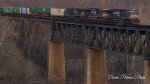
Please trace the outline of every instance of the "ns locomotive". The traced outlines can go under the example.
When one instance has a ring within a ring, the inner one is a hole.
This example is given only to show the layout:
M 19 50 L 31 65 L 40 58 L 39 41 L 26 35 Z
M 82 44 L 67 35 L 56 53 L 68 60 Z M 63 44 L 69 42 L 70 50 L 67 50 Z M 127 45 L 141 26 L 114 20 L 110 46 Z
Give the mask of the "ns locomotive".
M 108 24 L 108 23 L 111 24 L 125 25 L 134 24 L 139 24 L 140 22 L 138 10 L 132 9 L 131 10 L 127 9 L 105 9 L 91 8 L 83 9 L 79 8 L 81 9 L 77 8 L 69 8 L 65 9 L 64 17 L 65 16 L 66 17 L 74 18 L 91 19 L 97 20 L 103 23 Z

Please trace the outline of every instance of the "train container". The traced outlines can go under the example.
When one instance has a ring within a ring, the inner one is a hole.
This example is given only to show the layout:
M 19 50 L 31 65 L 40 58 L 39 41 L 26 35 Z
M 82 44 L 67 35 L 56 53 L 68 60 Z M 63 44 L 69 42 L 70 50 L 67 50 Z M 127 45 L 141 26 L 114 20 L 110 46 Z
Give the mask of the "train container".
M 21 11 L 19 7 L 13 7 L 12 9 L 12 13 L 17 13 L 17 14 L 21 13 Z
M 39 8 L 41 7 L 37 6 L 32 6 L 34 7 L 29 7 L 30 14 L 31 13 L 39 13 Z
M 12 13 L 12 8 L 10 7 L 6 7 L 8 8 L 4 8 L 4 13 Z
M 64 13 L 65 9 L 53 8 L 51 8 L 51 16 L 64 16 Z
M 139 12 L 138 10 L 134 9 L 130 10 L 129 11 L 129 15 L 131 16 L 128 17 L 133 23 L 138 24 L 140 23 Z
M 27 8 L 27 14 L 28 14 L 32 13 L 30 12 L 30 8 Z
M 0 13 L 4 13 L 4 8 L 0 8 Z
M 21 7 L 20 10 L 21 13 L 24 14 L 30 14 L 29 9 L 30 8 Z
M 50 14 L 50 7 L 39 7 L 39 13 L 45 13 Z
M 24 7 L 20 8 L 22 14 L 27 14 L 27 8 L 22 8 Z

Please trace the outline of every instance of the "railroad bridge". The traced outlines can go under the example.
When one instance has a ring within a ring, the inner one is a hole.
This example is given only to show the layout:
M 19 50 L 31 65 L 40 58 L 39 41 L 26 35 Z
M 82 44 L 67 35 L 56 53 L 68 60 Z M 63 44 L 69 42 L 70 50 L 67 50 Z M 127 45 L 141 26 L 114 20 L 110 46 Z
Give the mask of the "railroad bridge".
M 61 51 L 63 47 L 63 42 L 68 42 L 80 44 L 85 44 L 83 45 L 87 46 L 87 56 L 86 79 L 86 84 L 107 84 L 106 68 L 105 55 L 105 50 L 109 50 L 118 52 L 122 52 L 131 54 L 142 55 L 145 59 L 149 59 L 150 53 L 150 43 L 149 45 L 150 37 L 150 30 L 149 26 L 143 25 L 135 25 L 125 26 L 105 25 L 100 23 L 96 21 L 89 21 L 75 20 L 71 20 L 69 21 L 60 19 L 56 19 L 52 21 L 52 33 L 50 47 L 53 51 L 54 49 L 54 45 L 60 46 L 61 47 L 58 53 L 60 52 L 61 53 L 65 51 Z M 57 54 L 52 54 L 54 55 L 59 55 Z M 51 54 L 50 54 L 51 57 L 53 55 Z
M 137 25 L 123 26 L 109 25 L 103 24 L 93 20 L 70 19 L 62 18 L 55 18 L 51 19 L 43 17 L 35 17 L 33 18 L 20 16 L 22 17 L 14 17 L 14 16 L 11 18 L 15 19 L 15 23 L 20 23 L 18 24 L 15 24 L 14 29 L 15 27 L 18 31 L 16 32 L 21 32 L 23 38 L 27 39 L 34 41 L 33 37 L 32 37 L 31 34 L 35 33 L 35 31 L 40 31 L 40 29 L 38 29 L 39 25 L 38 21 L 42 22 L 42 24 L 51 24 L 45 27 L 51 28 L 50 29 L 48 38 L 47 47 L 48 52 L 46 55 L 48 56 L 47 61 L 48 80 L 54 82 L 52 83 L 61 84 L 66 84 L 66 77 L 65 58 L 65 54 L 64 43 L 68 42 L 74 44 L 81 44 L 85 46 L 86 46 L 86 60 L 85 73 L 84 75 L 86 84 L 107 84 L 107 80 L 106 69 L 107 68 L 105 60 L 105 50 L 108 50 L 117 52 L 121 52 L 131 54 L 141 55 L 145 58 L 146 62 L 145 67 L 146 65 L 146 69 L 148 69 L 147 65 L 148 65 L 147 60 L 149 60 L 150 58 L 150 26 L 146 25 Z M 26 46 L 31 47 L 31 43 L 27 43 L 22 41 L 21 43 L 24 43 L 24 52 L 28 52 L 27 56 L 31 55 L 32 49 L 25 49 L 28 47 Z M 37 27 L 33 30 L 31 30 L 32 26 Z M 30 32 L 31 37 L 29 38 L 28 38 L 29 34 L 26 32 Z M 26 20 L 31 18 L 31 21 Z M 149 78 L 149 75 L 146 75 L 147 78 Z M 43 39 L 45 37 L 39 36 Z M 38 36 L 34 37 L 37 38 Z M 41 43 L 40 41 L 39 44 Z M 150 73 L 145 73 L 148 74 Z

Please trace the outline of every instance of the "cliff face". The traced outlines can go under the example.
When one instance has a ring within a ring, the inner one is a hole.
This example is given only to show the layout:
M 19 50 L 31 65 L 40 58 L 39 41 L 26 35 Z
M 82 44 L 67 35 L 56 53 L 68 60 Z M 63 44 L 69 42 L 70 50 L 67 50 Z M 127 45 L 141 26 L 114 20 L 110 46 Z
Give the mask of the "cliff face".
M 150 5 L 149 0 L 0 0 L 0 4 L 1 8 L 3 6 L 21 6 L 25 7 L 38 5 L 39 6 L 46 6 L 57 7 L 61 8 L 72 7 L 81 7 L 88 8 L 92 7 L 101 8 L 132 8 L 139 9 L 140 13 L 140 17 L 142 21 L 142 23 L 147 24 L 149 24 L 150 23 L 149 18 L 150 20 L 150 11 L 147 9 L 150 8 Z

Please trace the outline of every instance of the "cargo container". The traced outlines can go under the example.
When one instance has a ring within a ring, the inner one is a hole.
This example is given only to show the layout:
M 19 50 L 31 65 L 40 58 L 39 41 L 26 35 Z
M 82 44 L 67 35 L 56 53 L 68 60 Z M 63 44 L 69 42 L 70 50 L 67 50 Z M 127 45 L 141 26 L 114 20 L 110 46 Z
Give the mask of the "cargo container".
M 0 8 L 0 13 L 4 13 L 4 8 Z
M 28 13 L 27 12 L 27 8 L 22 8 L 24 7 L 20 8 L 20 12 L 24 14 Z
M 64 13 L 65 9 L 53 8 L 51 8 L 51 15 L 54 16 L 64 16 Z
M 34 7 L 29 7 L 30 14 L 31 13 L 39 13 L 39 7 L 37 6 L 32 6 Z
M 50 7 L 39 7 L 39 13 L 45 13 L 50 14 Z
M 12 9 L 12 13 L 16 13 L 19 14 L 20 12 L 20 8 L 18 7 L 13 7 Z
M 27 14 L 30 14 L 30 8 L 27 8 Z
M 30 7 L 29 10 L 31 13 L 48 13 L 49 15 L 50 11 L 50 7 L 46 7 L 34 6 L 35 7 Z
M 30 14 L 29 9 L 30 8 L 21 7 L 20 9 L 20 13 L 25 14 Z
M 10 7 L 8 8 L 4 8 L 4 13 L 12 13 L 12 8 Z

